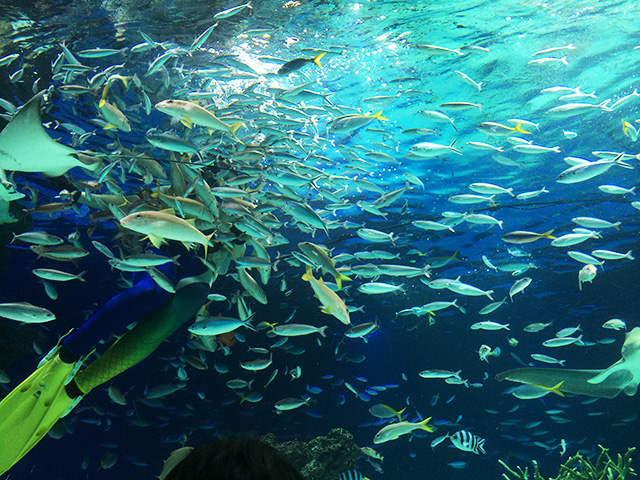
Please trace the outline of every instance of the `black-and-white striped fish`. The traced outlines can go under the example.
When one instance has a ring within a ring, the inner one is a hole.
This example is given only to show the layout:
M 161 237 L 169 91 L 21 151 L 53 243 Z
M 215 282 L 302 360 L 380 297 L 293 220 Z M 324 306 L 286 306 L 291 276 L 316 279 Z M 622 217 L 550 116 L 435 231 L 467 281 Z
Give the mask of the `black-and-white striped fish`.
M 366 477 L 360 472 L 354 469 L 343 472 L 343 473 L 340 474 L 336 480 L 370 480 Z
M 460 450 L 472 452 L 476 454 L 486 454 L 484 447 L 485 439 L 479 437 L 465 430 L 462 430 L 455 433 L 449 437 L 453 445 Z

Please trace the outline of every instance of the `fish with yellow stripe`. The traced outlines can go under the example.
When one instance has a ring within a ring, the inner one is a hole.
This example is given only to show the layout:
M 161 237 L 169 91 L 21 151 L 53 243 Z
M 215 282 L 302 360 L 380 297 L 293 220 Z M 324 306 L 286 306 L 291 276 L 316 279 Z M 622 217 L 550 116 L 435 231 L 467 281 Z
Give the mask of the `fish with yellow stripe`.
M 237 130 L 245 123 L 241 121 L 230 124 L 224 122 L 209 111 L 193 102 L 169 99 L 158 103 L 154 107 L 161 112 L 176 118 L 188 128 L 192 128 L 194 124 L 207 128 L 210 134 L 214 131 L 221 131 L 229 134 L 239 141 L 240 141 L 236 135 Z
M 307 264 L 306 272 L 302 277 L 302 279 L 309 282 L 316 296 L 323 305 L 322 312 L 333 316 L 345 324 L 351 324 L 350 320 L 349 313 L 344 301 L 334 292 L 326 286 L 321 278 L 317 279 L 313 276 L 312 267 Z
M 128 215 L 120 220 L 120 224 L 127 229 L 146 235 L 153 244 L 158 248 L 164 240 L 174 240 L 182 242 L 186 244 L 202 244 L 205 248 L 205 256 L 206 258 L 208 245 L 214 234 L 206 235 L 194 227 L 192 220 L 185 220 L 175 216 L 165 211 L 139 211 Z

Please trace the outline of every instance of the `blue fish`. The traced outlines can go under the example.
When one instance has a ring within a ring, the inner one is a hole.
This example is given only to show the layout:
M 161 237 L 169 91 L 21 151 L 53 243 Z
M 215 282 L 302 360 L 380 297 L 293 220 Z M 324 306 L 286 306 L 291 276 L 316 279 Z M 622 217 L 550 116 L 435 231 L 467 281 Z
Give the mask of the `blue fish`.
M 461 469 L 466 468 L 467 464 L 466 462 L 462 461 L 456 461 L 446 464 L 449 466 L 456 469 Z
M 322 392 L 324 390 L 320 387 L 315 386 L 311 386 L 307 384 L 306 387 L 306 389 L 309 393 L 314 394 L 318 394 Z
M 319 412 L 315 410 L 303 410 L 303 412 L 307 415 L 312 418 L 322 418 L 322 414 Z

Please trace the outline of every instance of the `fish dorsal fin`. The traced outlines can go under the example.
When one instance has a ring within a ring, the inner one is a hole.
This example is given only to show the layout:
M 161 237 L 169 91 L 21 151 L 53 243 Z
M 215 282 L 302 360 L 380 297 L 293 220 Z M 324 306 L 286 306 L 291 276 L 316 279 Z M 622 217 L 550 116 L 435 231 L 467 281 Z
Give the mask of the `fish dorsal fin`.
M 164 209 L 159 210 L 159 213 L 165 213 L 163 214 L 174 215 L 175 217 L 175 211 L 173 208 L 169 207 Z

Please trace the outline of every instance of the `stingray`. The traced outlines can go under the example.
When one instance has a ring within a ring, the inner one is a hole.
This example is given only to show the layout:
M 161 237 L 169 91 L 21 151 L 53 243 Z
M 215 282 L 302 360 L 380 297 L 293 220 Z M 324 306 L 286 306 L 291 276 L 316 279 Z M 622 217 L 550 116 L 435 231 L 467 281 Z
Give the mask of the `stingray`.
M 576 369 L 524 368 L 511 370 L 495 375 L 498 381 L 507 380 L 532 385 L 536 385 L 550 388 L 559 383 L 563 382 L 559 389 L 561 392 L 607 398 L 613 398 L 622 392 L 630 396 L 636 394 L 640 380 L 640 326 L 628 333 L 621 351 L 622 358 L 607 369 L 586 370 Z
M 78 160 L 79 152 L 69 147 L 62 145 L 51 138 L 43 127 L 40 112 L 40 107 L 46 91 L 41 91 L 28 101 L 11 120 L 9 124 L 0 132 L 0 168 L 10 171 L 31 172 L 40 172 L 48 176 L 57 176 L 61 175 L 70 169 L 78 166 L 92 170 L 97 169 L 101 163 L 90 160 Z

